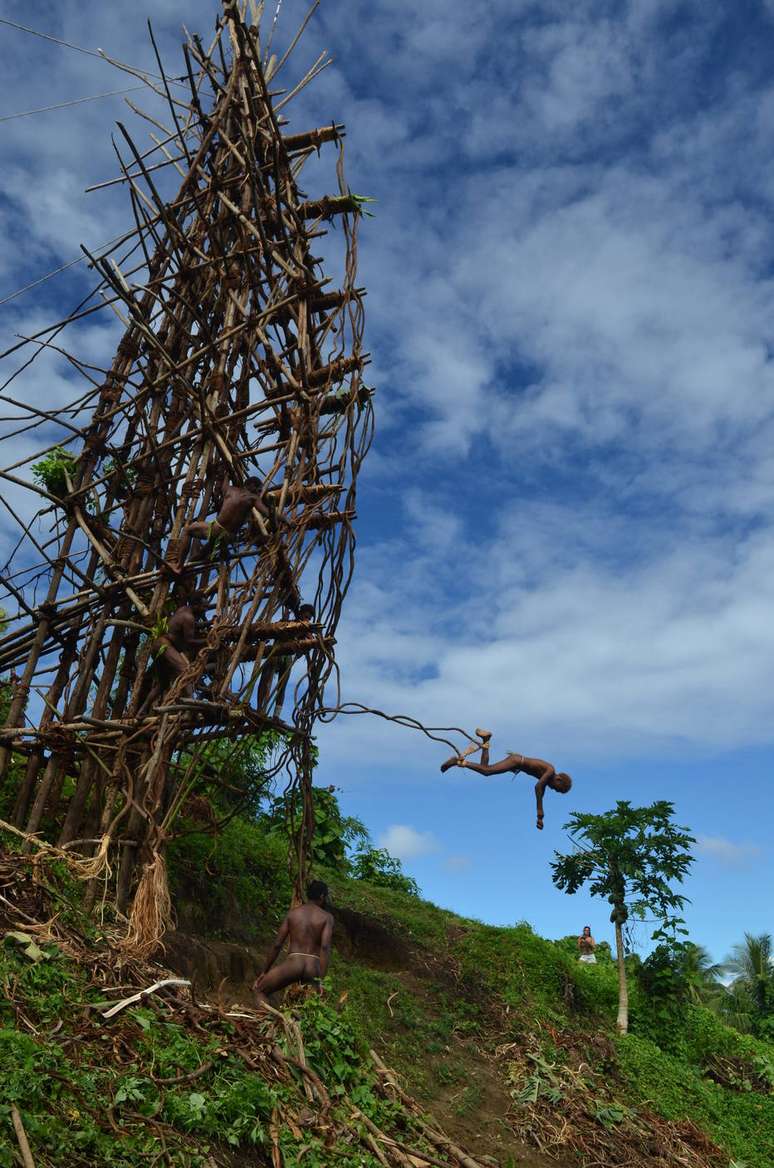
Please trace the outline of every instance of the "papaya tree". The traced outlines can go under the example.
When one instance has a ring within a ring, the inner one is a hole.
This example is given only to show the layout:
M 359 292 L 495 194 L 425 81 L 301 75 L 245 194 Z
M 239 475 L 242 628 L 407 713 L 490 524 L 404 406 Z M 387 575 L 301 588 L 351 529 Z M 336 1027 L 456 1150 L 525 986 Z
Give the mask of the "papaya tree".
M 671 802 L 657 801 L 648 807 L 635 808 L 627 801 L 618 801 L 615 809 L 602 814 L 574 812 L 564 826 L 576 850 L 569 854 L 556 853 L 552 862 L 553 880 L 558 888 L 571 895 L 587 884 L 591 895 L 605 897 L 611 906 L 610 920 L 614 925 L 619 991 L 617 1026 L 620 1033 L 628 1032 L 628 996 L 623 929 L 631 914 L 642 919 L 648 914 L 656 918 L 658 926 L 652 937 L 663 940 L 678 933 L 686 934 L 679 914 L 687 900 L 671 886 L 682 882 L 693 861 L 690 845 L 696 842 L 687 830 L 672 823 L 674 808 Z

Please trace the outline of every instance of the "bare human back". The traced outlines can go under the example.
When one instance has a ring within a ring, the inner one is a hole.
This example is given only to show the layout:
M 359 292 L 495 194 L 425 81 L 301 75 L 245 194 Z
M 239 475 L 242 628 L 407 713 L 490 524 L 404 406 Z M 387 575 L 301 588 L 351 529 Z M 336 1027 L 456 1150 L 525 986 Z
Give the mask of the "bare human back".
M 253 985 L 257 1006 L 268 1005 L 268 995 L 296 982 L 304 984 L 317 983 L 326 975 L 329 963 L 333 928 L 333 917 L 326 907 L 328 890 L 322 881 L 312 881 L 307 891 L 307 902 L 289 911 L 280 927 L 262 973 Z M 289 954 L 279 966 L 274 964 L 287 941 Z
M 181 573 L 192 538 L 204 542 L 195 558 L 197 563 L 206 558 L 219 546 L 225 548 L 236 539 L 240 530 L 254 510 L 265 519 L 269 519 L 269 511 L 262 499 L 262 482 L 257 476 L 249 476 L 243 484 L 231 483 L 227 474 L 221 486 L 221 503 L 215 519 L 208 521 L 202 518 L 186 524 L 181 532 L 176 558 L 168 561 L 170 567 L 175 574 Z

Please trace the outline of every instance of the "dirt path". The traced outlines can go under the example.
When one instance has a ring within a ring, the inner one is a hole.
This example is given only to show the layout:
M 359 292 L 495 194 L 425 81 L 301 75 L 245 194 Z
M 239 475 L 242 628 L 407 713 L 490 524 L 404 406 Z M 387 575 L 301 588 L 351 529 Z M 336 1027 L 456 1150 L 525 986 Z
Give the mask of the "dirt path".
M 456 1085 L 445 1089 L 427 1105 L 433 1117 L 453 1141 L 466 1148 L 474 1156 L 485 1161 L 488 1156 L 503 1168 L 512 1165 L 527 1168 L 577 1168 L 577 1161 L 550 1158 L 517 1140 L 505 1119 L 510 1101 L 501 1077 L 493 1063 L 481 1054 L 473 1044 L 463 1041 L 455 1051 L 455 1057 L 459 1059 L 464 1068 L 467 1086 Z M 465 1094 L 470 1085 L 476 1090 L 476 1105 L 465 1109 Z

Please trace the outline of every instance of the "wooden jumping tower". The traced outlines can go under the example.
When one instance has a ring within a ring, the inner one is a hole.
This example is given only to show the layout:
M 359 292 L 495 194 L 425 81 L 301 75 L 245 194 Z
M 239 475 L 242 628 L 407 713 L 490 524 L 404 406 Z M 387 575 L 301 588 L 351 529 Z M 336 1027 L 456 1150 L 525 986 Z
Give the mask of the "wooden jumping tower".
M 198 750 L 208 741 L 279 729 L 290 782 L 301 793 L 300 870 L 312 825 L 310 740 L 326 682 L 334 668 L 334 633 L 353 565 L 356 477 L 373 432 L 370 392 L 363 383 L 363 309 L 356 278 L 356 237 L 361 202 L 344 184 L 341 125 L 287 135 L 281 110 L 323 65 L 323 59 L 289 92 L 269 90 L 287 59 L 266 58 L 255 5 L 249 25 L 243 5 L 226 0 L 209 50 L 194 36 L 183 47 L 183 69 L 174 82 L 161 71 L 142 80 L 167 103 L 166 121 L 154 118 L 156 146 L 142 152 L 119 122 L 120 180 L 129 194 L 135 227 L 109 250 L 87 257 L 100 278 L 97 297 L 46 333 L 79 377 L 78 412 L 45 413 L 36 402 L 24 407 L 50 439 L 20 465 L 8 452 L 2 477 L 40 495 L 36 523 L 20 521 L 19 541 L 2 574 L 8 623 L 0 642 L 0 665 L 10 706 L 0 738 L 0 769 L 19 775 L 13 823 L 94 859 L 94 869 L 115 873 L 109 886 L 124 911 L 134 901 L 130 920 L 139 946 L 155 942 L 164 928 L 163 844 Z M 261 478 L 268 519 L 255 510 L 250 525 L 225 549 L 216 542 L 174 569 L 185 524 L 215 513 L 223 478 L 237 485 L 253 474 Z M 206 591 L 213 607 L 202 646 L 183 675 L 162 693 L 147 686 L 154 650 L 171 614 L 194 589 Z M 117 312 L 125 327 L 111 367 L 99 373 L 64 350 L 62 328 L 96 310 Z M 336 193 L 312 198 L 298 186 L 309 156 L 335 153 Z M 342 270 L 335 282 L 324 278 L 314 248 L 324 235 Z M 47 457 L 58 461 L 64 488 L 36 485 L 32 471 Z M 183 176 L 175 193 L 161 193 L 174 168 Z M 148 917 L 148 895 L 162 906 Z

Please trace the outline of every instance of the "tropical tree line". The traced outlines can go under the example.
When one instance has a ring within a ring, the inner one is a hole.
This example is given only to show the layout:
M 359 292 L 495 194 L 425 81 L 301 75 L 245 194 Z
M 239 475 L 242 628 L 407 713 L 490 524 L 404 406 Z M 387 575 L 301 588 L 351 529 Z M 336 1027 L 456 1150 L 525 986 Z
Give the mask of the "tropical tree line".
M 706 949 L 698 944 L 686 942 L 675 966 L 684 981 L 686 997 L 694 1003 L 708 1006 L 726 1022 L 743 1032 L 774 1040 L 774 941 L 769 933 L 754 935 L 746 931 L 743 940 L 734 946 L 730 955 L 722 963 L 714 963 Z

